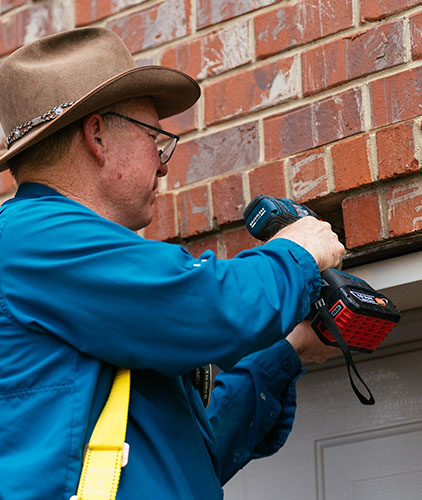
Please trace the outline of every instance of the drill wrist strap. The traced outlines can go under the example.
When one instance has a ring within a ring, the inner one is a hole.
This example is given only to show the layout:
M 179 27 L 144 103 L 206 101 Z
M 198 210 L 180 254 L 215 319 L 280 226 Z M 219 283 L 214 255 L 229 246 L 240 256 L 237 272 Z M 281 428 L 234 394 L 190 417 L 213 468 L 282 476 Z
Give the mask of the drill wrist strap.
M 349 377 L 352 388 L 361 403 L 365 405 L 374 405 L 375 400 L 369 388 L 360 375 L 354 363 L 350 349 L 337 326 L 325 303 L 319 307 L 318 310 L 325 325 L 341 349 L 346 362 Z M 365 388 L 369 395 L 367 398 L 358 388 L 353 379 L 351 371 L 353 371 L 357 378 Z

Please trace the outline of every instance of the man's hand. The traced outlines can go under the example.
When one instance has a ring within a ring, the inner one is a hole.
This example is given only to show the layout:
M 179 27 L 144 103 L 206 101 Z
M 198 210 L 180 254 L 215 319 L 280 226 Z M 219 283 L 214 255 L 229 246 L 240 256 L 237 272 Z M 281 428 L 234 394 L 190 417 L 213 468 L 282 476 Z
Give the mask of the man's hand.
M 305 320 L 296 326 L 295 328 L 286 338 L 296 351 L 302 362 L 309 362 L 322 363 L 332 357 L 341 353 L 340 349 L 338 348 L 325 345 L 318 337 L 312 328 L 310 320 Z
M 340 268 L 345 251 L 344 247 L 339 241 L 337 235 L 333 232 L 329 223 L 320 221 L 313 217 L 308 216 L 302 218 L 278 231 L 271 239 L 282 238 L 288 239 L 298 244 L 307 250 L 314 258 L 318 265 L 320 271 L 332 268 Z

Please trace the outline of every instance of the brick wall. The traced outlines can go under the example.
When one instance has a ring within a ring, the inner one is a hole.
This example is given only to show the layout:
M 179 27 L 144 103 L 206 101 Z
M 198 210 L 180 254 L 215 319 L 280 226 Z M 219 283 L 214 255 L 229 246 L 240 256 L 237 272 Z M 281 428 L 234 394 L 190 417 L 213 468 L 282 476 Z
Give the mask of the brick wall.
M 290 197 L 307 204 L 331 222 L 351 251 L 350 263 L 376 259 L 422 248 L 422 129 L 422 0 L 120 0 L 50 0 L 44 1 L 0 0 L 0 58 L 33 39 L 65 29 L 92 24 L 107 26 L 120 35 L 140 64 L 162 64 L 178 68 L 188 73 L 200 82 L 204 95 L 195 108 L 163 122 L 162 127 L 183 135 L 170 166 L 169 175 L 161 183 L 161 193 L 155 204 L 155 221 L 144 231 L 145 237 L 183 242 L 195 255 L 210 247 L 222 257 L 229 257 L 256 243 L 243 228 L 242 213 L 247 202 L 258 193 Z M 14 189 L 10 176 L 4 172 L 0 184 L 2 194 Z

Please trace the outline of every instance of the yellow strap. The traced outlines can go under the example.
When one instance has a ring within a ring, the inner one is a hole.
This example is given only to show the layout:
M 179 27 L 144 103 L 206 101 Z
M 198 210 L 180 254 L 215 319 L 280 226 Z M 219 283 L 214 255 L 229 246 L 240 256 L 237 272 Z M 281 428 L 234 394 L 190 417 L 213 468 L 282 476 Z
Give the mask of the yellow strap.
M 119 369 L 117 373 L 106 404 L 95 427 L 87 448 L 77 494 L 73 499 L 82 500 L 114 500 L 116 496 L 124 453 L 130 391 L 130 369 Z

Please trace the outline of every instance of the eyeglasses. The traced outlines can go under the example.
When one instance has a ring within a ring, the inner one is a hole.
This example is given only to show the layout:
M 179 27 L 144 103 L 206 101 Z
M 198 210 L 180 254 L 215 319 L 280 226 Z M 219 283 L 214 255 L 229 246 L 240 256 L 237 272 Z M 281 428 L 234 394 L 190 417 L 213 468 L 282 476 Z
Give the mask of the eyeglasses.
M 105 113 L 101 115 L 103 117 L 109 115 L 116 116 L 122 118 L 126 120 L 150 129 L 170 138 L 164 146 L 162 150 L 161 148 L 158 152 L 161 164 L 166 164 L 170 159 L 176 147 L 177 143 L 180 138 L 179 136 L 142 122 L 116 112 L 110 112 Z

